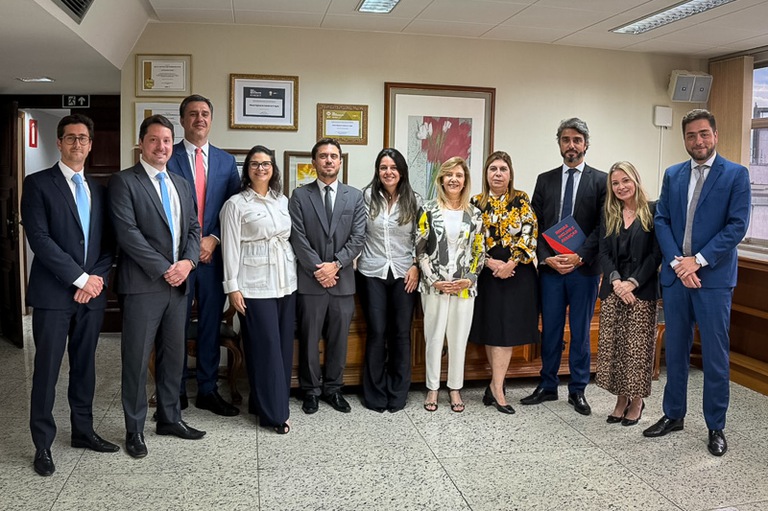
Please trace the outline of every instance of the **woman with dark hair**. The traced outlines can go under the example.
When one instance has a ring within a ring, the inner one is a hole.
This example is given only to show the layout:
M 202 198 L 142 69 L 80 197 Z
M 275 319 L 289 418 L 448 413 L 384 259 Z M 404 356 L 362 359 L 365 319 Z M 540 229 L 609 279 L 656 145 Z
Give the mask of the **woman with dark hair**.
M 426 377 L 427 394 L 424 404 L 425 411 L 437 411 L 443 346 L 447 340 L 448 354 L 448 374 L 447 381 L 451 410 L 458 413 L 463 412 L 465 406 L 460 393 L 464 380 L 464 366 L 467 340 L 471 326 L 478 274 L 483 265 L 485 252 L 480 211 L 469 203 L 471 185 L 468 165 L 461 157 L 454 157 L 444 162 L 437 173 L 435 183 L 437 198 L 425 203 L 419 214 L 416 249 L 422 276 L 420 286 L 424 318 Z
M 281 193 L 280 174 L 273 151 L 263 146 L 255 146 L 249 151 L 243 166 L 241 191 L 225 203 L 220 214 L 222 251 L 224 263 L 224 289 L 240 317 L 247 374 L 250 386 L 249 411 L 259 417 L 261 425 L 271 427 L 279 434 L 289 433 L 289 398 L 293 352 L 297 279 L 295 256 L 289 241 L 291 222 L 288 210 L 288 199 Z
M 411 382 L 410 331 L 419 273 L 415 256 L 415 233 L 419 202 L 409 183 L 407 162 L 397 149 L 385 148 L 377 155 L 373 180 L 363 191 L 367 216 L 366 239 L 357 267 L 365 282 L 367 333 L 363 382 L 363 403 L 367 408 L 380 412 L 387 410 L 394 413 L 404 408 Z
M 638 423 L 645 405 L 643 399 L 650 395 L 656 330 L 658 287 L 658 270 L 661 260 L 661 254 L 654 230 L 655 204 L 649 202 L 640 182 L 639 174 L 631 163 L 622 161 L 614 164 L 608 172 L 606 197 L 599 239 L 600 259 L 603 275 L 599 296 L 601 300 L 596 384 L 617 396 L 615 407 L 607 422 L 630 426 Z
M 483 192 L 472 199 L 472 204 L 481 210 L 486 250 L 485 265 L 478 278 L 478 290 L 469 340 L 474 343 L 484 345 L 492 376 L 483 398 L 483 403 L 487 406 L 494 405 L 499 412 L 509 414 L 516 413 L 506 400 L 504 384 L 514 346 L 539 342 L 538 319 L 538 282 L 536 270 L 533 263 L 536 253 L 538 223 L 527 194 L 514 188 L 512 160 L 506 152 L 496 151 L 487 158 L 484 169 Z

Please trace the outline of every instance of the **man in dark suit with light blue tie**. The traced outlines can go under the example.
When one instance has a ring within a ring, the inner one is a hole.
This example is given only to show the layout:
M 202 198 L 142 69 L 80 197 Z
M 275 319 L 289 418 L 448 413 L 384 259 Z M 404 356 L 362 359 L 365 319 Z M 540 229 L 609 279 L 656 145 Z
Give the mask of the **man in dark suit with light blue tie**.
M 92 146 L 94 127 L 92 119 L 76 113 L 62 118 L 57 127 L 57 145 L 62 159 L 51 168 L 29 175 L 24 181 L 21 210 L 26 235 L 34 255 L 26 298 L 27 304 L 33 308 L 33 337 L 36 348 L 30 410 L 30 427 L 36 451 L 33 468 L 41 476 L 50 476 L 56 471 L 50 450 L 57 430 L 52 412 L 56 386 L 65 347 L 68 351 L 70 364 L 68 397 L 70 408 L 71 446 L 102 452 L 117 452 L 119 447 L 103 439 L 94 432 L 92 408 L 95 388 L 95 352 L 106 305 L 106 284 L 114 254 L 106 212 L 105 188 L 94 180 L 84 177 L 85 162 Z
M 347 339 L 354 308 L 355 278 L 352 263 L 362 250 L 365 239 L 366 217 L 362 192 L 338 181 L 338 174 L 342 164 L 342 153 L 338 140 L 325 138 L 318 141 L 311 150 L 312 162 L 318 177 L 316 181 L 294 190 L 289 203 L 292 227 L 290 240 L 298 262 L 299 375 L 299 382 L 304 395 L 302 409 L 307 414 L 318 412 L 318 400 L 322 399 L 337 411 L 348 413 L 352 409 L 341 393 L 347 350 Z M 324 354 L 325 368 L 321 370 L 319 351 L 319 341 L 324 332 L 326 340 Z
M 184 140 L 175 145 L 167 166 L 169 171 L 186 179 L 192 187 L 201 232 L 199 266 L 190 275 L 187 281 L 189 291 L 187 321 L 190 322 L 193 300 L 197 300 L 196 376 L 198 388 L 195 406 L 223 416 L 236 416 L 240 410 L 223 399 L 218 392 L 217 384 L 220 355 L 219 339 L 225 296 L 223 289 L 223 265 L 220 246 L 220 227 L 219 214 L 224 203 L 239 189 L 240 178 L 234 157 L 228 153 L 209 144 L 208 138 L 213 117 L 213 105 L 208 99 L 200 95 L 191 95 L 182 101 L 180 107 L 181 123 L 184 129 Z M 182 383 L 181 395 L 182 407 L 186 407 L 186 384 Z
M 598 240 L 601 210 L 605 199 L 607 174 L 585 164 L 584 157 L 589 145 L 589 131 L 585 122 L 576 117 L 561 122 L 557 132 L 557 139 L 564 165 L 542 174 L 538 178 L 532 198 L 532 206 L 537 216 L 539 227 L 537 255 L 540 272 L 540 291 L 542 306 L 542 358 L 541 381 L 533 393 L 520 401 L 526 406 L 558 399 L 557 385 L 564 343 L 564 330 L 567 310 L 570 332 L 569 355 L 570 381 L 568 385 L 568 402 L 581 415 L 590 415 L 591 409 L 585 397 L 585 389 L 590 379 L 590 325 L 597 296 L 600 273 Z M 587 239 L 573 254 L 557 254 L 543 237 L 544 232 L 569 216 L 573 217 Z
M 189 426 L 181 418 L 179 393 L 186 350 L 185 334 L 187 277 L 197 264 L 199 253 L 199 228 L 190 185 L 182 178 L 167 172 L 166 163 L 172 152 L 173 126 L 164 116 L 154 115 L 143 120 L 139 132 L 140 163 L 114 175 L 109 184 L 110 211 L 119 247 L 116 288 L 123 314 L 121 354 L 122 358 L 122 399 L 126 430 L 126 451 L 134 458 L 145 457 L 148 452 L 144 437 L 144 427 L 148 408 L 146 390 L 148 361 L 153 348 L 155 352 L 155 378 L 157 401 L 157 435 L 172 435 L 185 439 L 200 439 L 206 434 Z
M 709 430 L 708 449 L 712 455 L 721 456 L 728 450 L 724 430 L 729 399 L 729 331 L 732 294 L 737 282 L 737 247 L 748 229 L 751 188 L 748 170 L 743 166 L 729 161 L 716 153 L 718 137 L 715 118 L 708 110 L 695 109 L 681 119 L 685 146 L 692 159 L 666 169 L 655 216 L 655 230 L 663 256 L 660 276 L 666 323 L 665 331 L 667 376 L 663 402 L 664 417 L 642 433 L 647 437 L 656 437 L 683 429 L 687 406 L 687 385 L 694 324 L 699 326 L 704 376 L 703 403 L 704 417 Z

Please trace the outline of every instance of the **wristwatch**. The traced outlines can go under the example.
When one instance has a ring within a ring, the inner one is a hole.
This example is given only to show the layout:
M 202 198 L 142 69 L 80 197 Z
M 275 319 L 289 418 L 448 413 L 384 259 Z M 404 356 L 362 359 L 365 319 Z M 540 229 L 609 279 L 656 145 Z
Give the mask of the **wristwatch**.
M 342 268 L 342 263 L 340 261 L 336 260 L 334 262 L 335 266 L 336 264 L 337 270 L 341 270 Z

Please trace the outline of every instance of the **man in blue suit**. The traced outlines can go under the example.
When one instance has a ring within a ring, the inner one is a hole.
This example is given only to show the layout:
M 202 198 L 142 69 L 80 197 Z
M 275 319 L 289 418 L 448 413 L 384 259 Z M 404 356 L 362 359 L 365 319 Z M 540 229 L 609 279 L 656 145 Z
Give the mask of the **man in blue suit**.
M 57 127 L 57 145 L 62 157 L 52 168 L 29 175 L 24 181 L 21 210 L 26 235 L 34 255 L 26 298 L 27 305 L 33 307 L 33 337 L 36 348 L 30 410 L 30 428 L 35 449 L 34 470 L 42 476 L 51 476 L 55 470 L 50 449 L 56 433 L 56 424 L 52 413 L 55 397 L 55 389 L 65 348 L 68 350 L 70 367 L 68 398 L 70 407 L 71 445 L 77 448 L 88 448 L 98 452 L 116 452 L 120 447 L 103 439 L 94 432 L 92 406 L 95 388 L 95 352 L 106 305 L 106 283 L 113 259 L 113 242 L 106 214 L 105 190 L 102 185 L 84 175 L 85 161 L 91 149 L 94 131 L 93 120 L 78 113 L 62 118 Z
M 729 399 L 729 327 L 733 289 L 737 282 L 737 246 L 745 235 L 748 226 L 751 190 L 748 171 L 745 167 L 729 161 L 716 153 L 718 134 L 714 116 L 706 110 L 695 109 L 682 118 L 683 142 L 692 159 L 666 169 L 655 217 L 655 230 L 663 255 L 660 277 L 666 322 L 666 351 L 667 379 L 663 401 L 663 418 L 642 433 L 647 437 L 656 437 L 683 429 L 687 406 L 687 383 L 694 324 L 699 326 L 704 374 L 703 411 L 709 432 L 708 449 L 714 456 L 721 456 L 728 450 L 724 430 Z
M 224 202 L 239 190 L 240 178 L 234 157 L 228 153 L 209 144 L 208 140 L 213 114 L 213 107 L 211 101 L 200 95 L 191 95 L 182 101 L 180 107 L 181 123 L 184 130 L 184 140 L 174 146 L 172 156 L 166 165 L 169 171 L 185 178 L 193 188 L 201 232 L 199 266 L 190 274 L 187 284 L 189 289 L 187 322 L 189 322 L 193 301 L 197 299 L 198 323 L 196 369 L 198 388 L 196 406 L 222 416 L 237 416 L 240 410 L 223 399 L 218 392 L 217 384 L 220 355 L 219 339 L 225 296 L 223 289 L 223 264 L 220 248 L 220 227 L 219 214 Z M 183 381 L 181 392 L 182 409 L 187 407 L 186 386 Z

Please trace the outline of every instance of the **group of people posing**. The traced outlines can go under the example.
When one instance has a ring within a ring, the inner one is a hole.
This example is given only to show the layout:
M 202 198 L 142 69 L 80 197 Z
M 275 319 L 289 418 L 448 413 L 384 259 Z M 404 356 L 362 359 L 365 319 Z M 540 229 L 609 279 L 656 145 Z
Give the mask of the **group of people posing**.
M 427 391 L 423 406 L 429 413 L 438 410 L 443 350 L 447 343 L 447 400 L 453 413 L 463 412 L 464 359 L 468 341 L 484 345 L 492 374 L 482 402 L 507 415 L 516 412 L 506 399 L 505 380 L 514 346 L 541 342 L 541 381 L 532 394 L 520 400 L 524 406 L 557 400 L 566 317 L 570 329 L 568 403 L 584 416 L 592 413 L 584 392 L 590 377 L 590 324 L 598 295 L 601 303 L 596 383 L 618 397 L 607 422 L 630 426 L 639 422 L 651 386 L 660 264 L 666 320 L 667 383 L 664 395 L 664 417 L 643 433 L 651 437 L 682 429 L 686 411 L 687 377 L 694 322 L 700 325 L 705 377 L 704 408 L 711 454 L 721 455 L 728 449 L 723 432 L 728 401 L 728 329 L 731 295 L 736 279 L 736 246 L 746 232 L 749 204 L 748 172 L 716 154 L 717 133 L 714 116 L 704 110 L 692 110 L 682 121 L 685 146 L 692 159 L 667 170 L 659 202 L 649 202 L 636 168 L 629 162 L 616 162 L 607 174 L 585 164 L 590 130 L 578 117 L 562 121 L 556 133 L 563 164 L 539 176 L 532 198 L 515 187 L 511 157 L 501 150 L 490 154 L 483 167 L 482 193 L 472 196 L 468 163 L 457 156 L 442 163 L 435 180 L 436 197 L 427 201 L 411 189 L 406 158 L 395 148 L 384 148 L 377 156 L 371 182 L 361 191 L 338 181 L 343 151 L 335 139 L 320 139 L 310 152 L 318 180 L 284 195 L 274 150 L 258 145 L 249 150 L 240 173 L 232 156 L 207 142 L 214 108 L 209 100 L 196 94 L 182 101 L 180 111 L 185 140 L 173 146 L 173 125 L 162 115 L 144 119 L 139 132 L 140 162 L 112 177 L 107 189 L 82 174 L 93 139 L 93 123 L 83 115 L 67 115 L 58 126 L 59 163 L 25 179 L 21 213 L 34 258 L 27 297 L 33 311 L 33 333 L 36 349 L 30 424 L 36 452 L 33 468 L 42 476 L 55 471 L 50 449 L 57 429 L 52 414 L 55 387 L 65 347 L 69 351 L 72 446 L 110 453 L 120 448 L 93 432 L 94 355 L 104 312 L 107 278 L 118 246 L 116 288 L 122 309 L 122 398 L 126 430 L 125 450 L 133 457 L 146 457 L 147 363 L 154 349 L 158 433 L 196 440 L 205 434 L 182 421 L 181 410 L 187 407 L 185 339 L 193 304 L 197 303 L 197 407 L 226 417 L 240 413 L 218 393 L 219 329 L 226 297 L 239 314 L 249 385 L 248 411 L 279 435 L 290 432 L 289 407 L 294 337 L 299 337 L 299 381 L 305 414 L 317 413 L 321 400 L 342 413 L 352 411 L 342 391 L 349 330 L 358 293 L 367 324 L 362 402 L 370 410 L 395 413 L 405 407 L 411 382 L 411 325 L 417 298 L 423 308 Z M 541 235 L 564 220 L 576 224 L 586 239 L 573 250 L 564 252 Z

